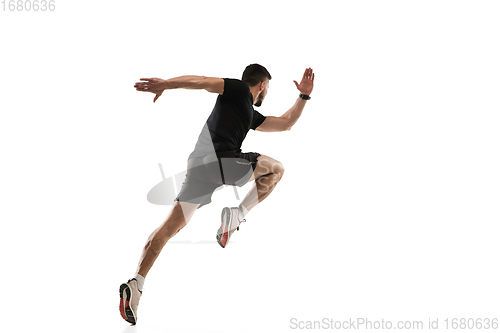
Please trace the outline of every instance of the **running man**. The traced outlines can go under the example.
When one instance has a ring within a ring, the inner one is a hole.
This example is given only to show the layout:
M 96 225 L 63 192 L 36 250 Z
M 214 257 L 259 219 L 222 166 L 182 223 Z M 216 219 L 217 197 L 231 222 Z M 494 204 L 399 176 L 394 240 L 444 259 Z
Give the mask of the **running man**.
M 267 94 L 271 77 L 266 68 L 258 64 L 251 64 L 244 70 L 242 80 L 199 76 L 183 76 L 166 80 L 155 78 L 143 78 L 135 84 L 136 90 L 155 94 L 154 103 L 167 89 L 204 89 L 209 92 L 218 94 L 215 106 L 200 134 L 194 150 L 189 156 L 186 178 L 172 208 L 165 221 L 149 236 L 142 253 L 135 277 L 120 285 L 120 313 L 125 320 L 133 325 L 137 323 L 137 310 L 143 287 L 145 278 L 165 244 L 187 224 L 197 209 L 211 202 L 212 193 L 222 185 L 242 186 L 250 181 L 256 180 L 251 189 L 238 207 L 227 207 L 222 210 L 222 223 L 216 234 L 216 239 L 220 246 L 225 248 L 233 232 L 238 229 L 248 212 L 269 195 L 283 176 L 284 168 L 280 162 L 268 156 L 253 152 L 243 153 L 240 148 L 247 134 L 250 129 L 267 132 L 289 131 L 299 118 L 313 90 L 314 74 L 312 68 L 307 68 L 300 83 L 293 81 L 300 93 L 294 105 L 280 117 L 264 116 L 252 107 L 261 105 Z

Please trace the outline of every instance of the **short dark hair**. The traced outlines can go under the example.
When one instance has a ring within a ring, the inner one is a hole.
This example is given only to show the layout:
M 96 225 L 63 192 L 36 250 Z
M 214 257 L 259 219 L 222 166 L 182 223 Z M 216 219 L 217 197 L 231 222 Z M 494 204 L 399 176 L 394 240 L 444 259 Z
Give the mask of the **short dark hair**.
M 243 73 L 242 77 L 242 81 L 246 83 L 251 87 L 252 87 L 262 82 L 263 82 L 267 77 L 270 81 L 272 78 L 270 74 L 266 68 L 258 64 L 252 64 L 248 66 L 247 66 Z

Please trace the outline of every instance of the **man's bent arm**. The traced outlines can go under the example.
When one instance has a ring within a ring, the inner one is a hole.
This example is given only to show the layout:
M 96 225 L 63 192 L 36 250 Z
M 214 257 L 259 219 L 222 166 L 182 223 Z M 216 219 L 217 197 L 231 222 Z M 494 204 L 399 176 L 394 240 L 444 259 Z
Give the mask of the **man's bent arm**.
M 290 130 L 300 117 L 304 108 L 306 104 L 306 100 L 300 97 L 299 97 L 293 106 L 285 113 L 280 117 L 276 117 L 268 116 L 264 121 L 256 130 L 270 132 L 283 131 Z M 313 72 L 312 68 L 307 68 L 304 73 L 303 77 L 299 85 L 298 81 L 294 81 L 295 84 L 300 93 L 305 95 L 309 95 L 312 93 L 314 80 L 315 76 Z

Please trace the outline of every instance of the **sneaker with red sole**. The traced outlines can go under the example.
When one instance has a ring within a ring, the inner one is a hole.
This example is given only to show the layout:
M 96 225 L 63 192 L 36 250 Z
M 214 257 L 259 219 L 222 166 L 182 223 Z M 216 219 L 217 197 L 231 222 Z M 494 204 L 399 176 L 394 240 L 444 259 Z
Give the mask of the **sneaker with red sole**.
M 221 247 L 225 248 L 231 236 L 235 230 L 239 230 L 239 224 L 246 221 L 244 220 L 240 221 L 238 218 L 238 212 L 239 212 L 237 207 L 229 208 L 227 207 L 223 209 L 221 219 L 221 227 L 218 229 L 216 237 L 218 243 Z
M 137 284 L 137 280 L 134 278 L 125 283 L 120 286 L 120 301 L 119 308 L 122 318 L 133 325 L 135 325 L 137 321 L 137 310 L 139 301 L 143 291 L 138 290 Z

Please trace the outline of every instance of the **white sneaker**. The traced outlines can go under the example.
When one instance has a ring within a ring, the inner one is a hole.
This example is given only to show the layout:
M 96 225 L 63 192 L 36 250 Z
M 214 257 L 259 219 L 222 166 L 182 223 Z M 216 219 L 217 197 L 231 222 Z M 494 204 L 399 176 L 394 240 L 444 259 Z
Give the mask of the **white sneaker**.
M 137 321 L 137 310 L 139 301 L 143 291 L 139 291 L 137 285 L 137 281 L 134 277 L 133 279 L 128 280 L 128 282 L 121 285 L 120 288 L 120 303 L 119 307 L 122 318 L 133 325 L 135 325 Z
M 240 221 L 238 218 L 238 214 L 239 212 L 237 207 L 229 208 L 227 207 L 223 209 L 221 219 L 221 227 L 218 229 L 216 237 L 217 241 L 221 247 L 225 248 L 232 234 L 235 230 L 239 230 L 239 224 L 246 221 L 244 220 Z

